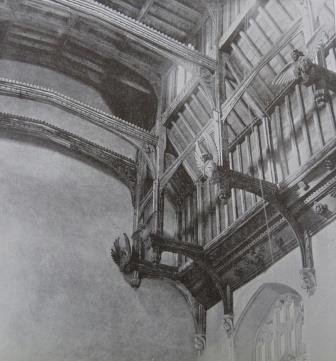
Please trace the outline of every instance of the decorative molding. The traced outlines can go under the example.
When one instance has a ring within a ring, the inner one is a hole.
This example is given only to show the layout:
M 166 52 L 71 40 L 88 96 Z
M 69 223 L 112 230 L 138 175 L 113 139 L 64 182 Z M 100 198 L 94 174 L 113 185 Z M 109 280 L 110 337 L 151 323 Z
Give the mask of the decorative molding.
M 124 135 L 133 138 L 139 142 L 146 142 L 151 145 L 157 145 L 157 137 L 144 129 L 132 123 L 88 105 L 82 102 L 62 94 L 49 88 L 45 88 L 34 84 L 21 82 L 4 78 L 0 78 L 0 94 L 18 97 L 31 100 L 38 101 L 54 105 L 88 120 L 96 125 L 115 133 Z
M 136 175 L 136 166 L 134 161 L 88 140 L 43 121 L 35 119 L 7 113 L 0 113 L 0 128 L 25 134 L 28 134 L 54 143 L 78 153 L 89 157 L 97 161 L 111 169 L 118 179 L 124 183 L 131 190 L 132 199 L 134 198 Z

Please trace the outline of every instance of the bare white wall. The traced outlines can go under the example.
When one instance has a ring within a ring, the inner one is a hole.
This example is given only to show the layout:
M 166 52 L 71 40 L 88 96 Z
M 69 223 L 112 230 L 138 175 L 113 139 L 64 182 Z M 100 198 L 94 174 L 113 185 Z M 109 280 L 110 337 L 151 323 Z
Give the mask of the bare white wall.
M 42 103 L 8 96 L 0 95 L 0 112 L 5 112 L 35 118 L 42 120 L 83 137 L 129 157 L 134 158 L 136 151 L 134 147 L 116 135 L 81 118 L 60 109 L 54 106 Z M 5 60 L 0 60 L 0 77 L 8 78 L 14 80 L 31 83 L 58 91 L 65 95 L 69 96 L 111 114 L 110 110 L 98 92 L 85 84 L 51 70 L 37 66 L 23 63 Z
M 132 230 L 132 207 L 128 189 L 105 172 L 67 153 L 63 154 L 41 146 L 45 143 L 24 142 L 25 138 L 1 134 L 0 139 L 0 228 L 1 232 L 0 253 L 0 360 L 20 361 L 190 361 L 196 358 L 193 347 L 193 321 L 183 297 L 170 285 L 162 281 L 145 280 L 136 292 L 126 283 L 110 256 L 110 249 L 116 236 Z

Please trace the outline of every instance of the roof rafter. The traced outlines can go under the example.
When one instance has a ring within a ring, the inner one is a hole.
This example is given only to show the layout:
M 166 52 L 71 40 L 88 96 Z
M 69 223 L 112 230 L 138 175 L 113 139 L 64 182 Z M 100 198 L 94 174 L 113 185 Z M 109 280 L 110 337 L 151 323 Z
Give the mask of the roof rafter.
M 149 12 L 155 0 L 146 0 L 141 9 L 137 17 L 138 22 L 139 21 L 142 21 L 146 16 Z
M 95 21 L 102 22 L 111 26 L 118 31 L 125 35 L 125 33 L 139 42 L 144 46 L 167 57 L 170 54 L 178 59 L 183 59 L 189 62 L 203 66 L 211 70 L 215 70 L 216 66 L 216 61 L 198 52 L 187 47 L 187 46 L 156 30 L 105 6 L 93 1 L 75 0 L 54 0 L 52 3 L 73 11 L 83 17 L 87 17 Z M 47 2 L 51 4 L 50 0 L 45 0 L 44 3 Z

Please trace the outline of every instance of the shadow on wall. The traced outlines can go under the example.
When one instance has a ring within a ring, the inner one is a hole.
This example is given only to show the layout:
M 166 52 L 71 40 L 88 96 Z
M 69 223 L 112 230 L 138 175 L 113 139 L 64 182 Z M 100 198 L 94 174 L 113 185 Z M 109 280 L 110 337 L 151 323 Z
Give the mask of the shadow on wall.
M 135 291 L 128 286 L 110 258 L 110 248 L 116 235 L 131 231 L 132 219 L 132 208 L 128 189 L 101 169 L 66 153 L 55 152 L 55 148 L 41 147 L 42 143 L 22 142 L 15 136 L 10 139 L 0 138 L 1 195 L 0 294 L 0 359 L 18 361 L 125 361 L 174 360 L 189 361 L 196 358 L 193 348 L 193 321 L 183 297 L 170 285 L 160 281 L 145 280 L 139 290 Z

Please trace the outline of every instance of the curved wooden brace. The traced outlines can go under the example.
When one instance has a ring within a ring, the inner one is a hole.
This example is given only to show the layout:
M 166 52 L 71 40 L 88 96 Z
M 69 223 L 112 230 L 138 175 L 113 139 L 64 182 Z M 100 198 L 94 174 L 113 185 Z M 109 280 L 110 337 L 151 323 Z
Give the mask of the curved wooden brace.
M 206 340 L 206 312 L 203 305 L 199 304 L 186 287 L 179 281 L 171 282 L 177 290 L 181 293 L 189 307 L 193 318 L 195 330 L 194 345 L 196 349 L 200 351 L 205 348 Z
M 305 231 L 297 220 L 289 211 L 282 201 L 279 195 L 279 190 L 276 184 L 263 180 L 249 176 L 245 174 L 222 167 L 218 167 L 219 173 L 219 182 L 223 188 L 219 191 L 223 193 L 223 198 L 227 198 L 232 188 L 240 189 L 255 194 L 270 203 L 282 216 L 287 222 L 295 236 L 301 253 L 302 269 L 300 272 L 304 282 L 304 287 L 308 292 L 309 294 L 313 294 L 316 287 L 314 265 L 312 252 L 310 235 Z
M 55 106 L 87 120 L 95 125 L 115 134 L 129 144 L 133 146 L 142 153 L 151 171 L 153 178 L 155 178 L 156 174 L 155 166 L 144 150 L 142 143 L 144 142 L 154 146 L 157 144 L 157 137 L 145 130 L 133 124 L 83 103 L 51 89 L 38 86 L 34 84 L 29 84 L 4 78 L 0 78 L 0 94 L 46 103 Z
M 222 281 L 213 268 L 204 260 L 203 253 L 203 247 L 189 243 L 171 240 L 172 239 L 167 240 L 162 237 L 158 235 L 151 235 L 152 245 L 155 249 L 156 247 L 161 252 L 165 251 L 182 254 L 186 256 L 191 258 L 202 270 L 208 274 L 215 286 L 222 300 L 224 314 L 232 314 L 232 304 L 231 299 L 232 295 L 230 293 L 229 298 L 227 291 L 222 283 Z

